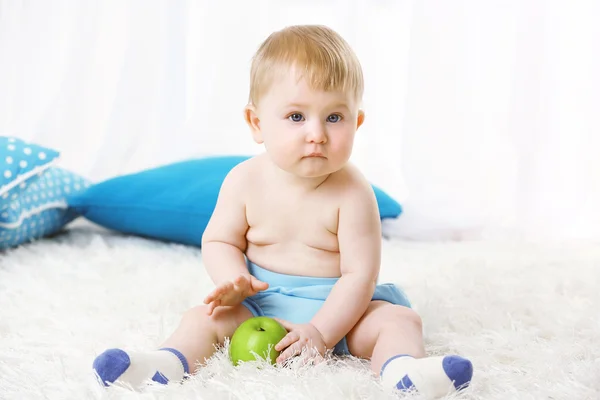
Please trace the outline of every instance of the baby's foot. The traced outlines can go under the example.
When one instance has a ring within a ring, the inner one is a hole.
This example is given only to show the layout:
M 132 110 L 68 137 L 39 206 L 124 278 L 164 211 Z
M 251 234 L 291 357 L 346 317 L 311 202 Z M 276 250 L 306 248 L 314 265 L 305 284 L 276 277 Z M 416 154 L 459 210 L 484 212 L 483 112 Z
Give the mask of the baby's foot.
M 400 355 L 391 358 L 384 364 L 380 373 L 382 384 L 387 387 L 394 387 L 400 390 L 415 390 L 428 397 L 439 398 L 453 391 L 465 389 L 469 384 L 473 374 L 473 367 L 470 361 L 459 356 L 453 355 L 416 359 L 407 355 Z
M 118 381 L 132 386 L 133 389 L 138 389 L 146 382 L 151 380 L 160 383 L 165 384 L 171 381 L 178 381 L 183 379 L 185 375 L 189 373 L 188 363 L 184 356 L 177 350 L 169 348 L 166 348 L 155 351 L 145 352 L 126 352 L 120 349 L 110 349 L 105 351 L 96 358 L 93 363 L 93 368 L 101 381 L 106 387 Z

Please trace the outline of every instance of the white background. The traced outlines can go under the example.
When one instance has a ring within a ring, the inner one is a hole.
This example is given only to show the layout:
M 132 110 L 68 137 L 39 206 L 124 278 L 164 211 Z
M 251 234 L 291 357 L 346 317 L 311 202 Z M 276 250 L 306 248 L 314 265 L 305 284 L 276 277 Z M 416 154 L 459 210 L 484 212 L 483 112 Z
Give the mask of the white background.
M 345 37 L 360 57 L 367 80 L 364 107 L 368 118 L 359 133 L 353 158 L 369 179 L 403 203 L 406 213 L 393 225 L 396 233 L 411 239 L 467 238 L 600 239 L 600 44 L 600 1 L 510 0 L 399 1 L 393 0 L 316 1 L 265 0 L 249 1 L 34 1 L 0 0 L 0 135 L 10 134 L 58 149 L 62 154 L 61 165 L 96 181 L 181 159 L 211 154 L 257 154 L 263 149 L 253 143 L 241 114 L 247 98 L 250 59 L 258 46 L 272 31 L 291 24 L 319 23 L 329 25 Z

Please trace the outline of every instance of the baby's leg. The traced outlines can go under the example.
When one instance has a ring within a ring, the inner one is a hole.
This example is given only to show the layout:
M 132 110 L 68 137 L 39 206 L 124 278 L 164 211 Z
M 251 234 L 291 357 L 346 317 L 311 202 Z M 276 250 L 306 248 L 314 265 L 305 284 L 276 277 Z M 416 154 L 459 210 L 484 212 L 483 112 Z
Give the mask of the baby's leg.
M 350 352 L 357 357 L 371 359 L 372 371 L 380 376 L 384 385 L 402 389 L 415 389 L 428 397 L 441 397 L 453 390 L 466 387 L 472 376 L 472 366 L 471 362 L 461 357 L 453 355 L 426 358 L 423 343 L 421 319 L 414 311 L 409 308 L 391 304 L 383 301 L 372 301 L 366 312 L 353 329 L 347 336 L 347 342 Z
M 105 385 L 118 381 L 130 385 L 136 390 L 148 380 L 164 383 L 182 380 L 185 374 L 195 372 L 215 351 L 214 344 L 224 344 L 224 337 L 231 337 L 238 326 L 244 321 L 253 316 L 243 304 L 233 307 L 220 307 L 215 310 L 212 316 L 207 315 L 207 306 L 199 306 L 186 311 L 178 327 L 170 337 L 156 350 L 144 352 L 125 351 L 120 349 L 111 349 L 107 350 L 96 358 L 93 364 L 94 369 Z

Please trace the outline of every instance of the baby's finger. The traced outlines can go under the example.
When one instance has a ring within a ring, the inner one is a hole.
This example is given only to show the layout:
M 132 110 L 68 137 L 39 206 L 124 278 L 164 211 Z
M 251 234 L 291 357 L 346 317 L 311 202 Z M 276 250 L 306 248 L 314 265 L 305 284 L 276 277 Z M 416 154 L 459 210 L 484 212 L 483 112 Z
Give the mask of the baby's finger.
M 215 289 L 215 298 L 221 297 L 232 290 L 234 286 L 232 282 L 227 282 Z
M 301 353 L 302 346 L 298 343 L 300 342 L 295 342 L 295 343 L 288 347 L 281 353 L 277 359 L 276 358 L 277 363 L 281 363 L 294 356 Z
M 203 301 L 205 304 L 209 304 L 215 300 L 216 299 L 216 295 L 215 291 L 213 291 L 206 296 Z
M 293 332 L 290 332 L 275 345 L 275 349 L 276 351 L 280 351 L 286 348 L 297 341 L 298 341 L 299 337 L 299 336 L 296 332 L 292 331 Z
M 313 349 L 308 348 L 304 347 L 301 352 L 301 355 L 299 360 L 301 365 L 316 365 L 321 363 L 325 361 L 325 358 L 319 353 Z
M 250 282 L 252 289 L 257 292 L 260 291 L 266 290 L 269 286 L 269 284 L 265 282 L 259 280 L 253 277 L 251 277 Z
M 221 301 L 219 300 L 218 300 L 211 302 L 208 306 L 208 314 L 209 316 L 213 314 L 214 310 L 221 304 Z
M 210 293 L 204 298 L 204 304 L 207 304 L 211 303 L 216 300 L 224 294 L 224 292 L 223 287 L 220 286 L 214 290 Z

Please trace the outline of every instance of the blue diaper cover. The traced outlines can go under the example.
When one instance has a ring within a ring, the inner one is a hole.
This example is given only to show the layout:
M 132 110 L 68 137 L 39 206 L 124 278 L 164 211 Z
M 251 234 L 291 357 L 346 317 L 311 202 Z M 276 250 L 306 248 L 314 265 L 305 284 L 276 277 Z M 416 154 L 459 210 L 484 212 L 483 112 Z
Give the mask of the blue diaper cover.
M 339 278 L 315 277 L 281 274 L 264 269 L 249 261 L 247 263 L 250 274 L 260 280 L 269 284 L 268 289 L 245 299 L 242 304 L 247 307 L 255 317 L 260 316 L 275 317 L 297 324 L 308 323 L 322 306 L 333 287 Z M 403 291 L 392 283 L 377 284 L 372 300 L 382 300 L 397 305 L 411 307 L 409 300 Z M 350 354 L 345 337 L 333 348 L 333 353 L 337 355 Z

